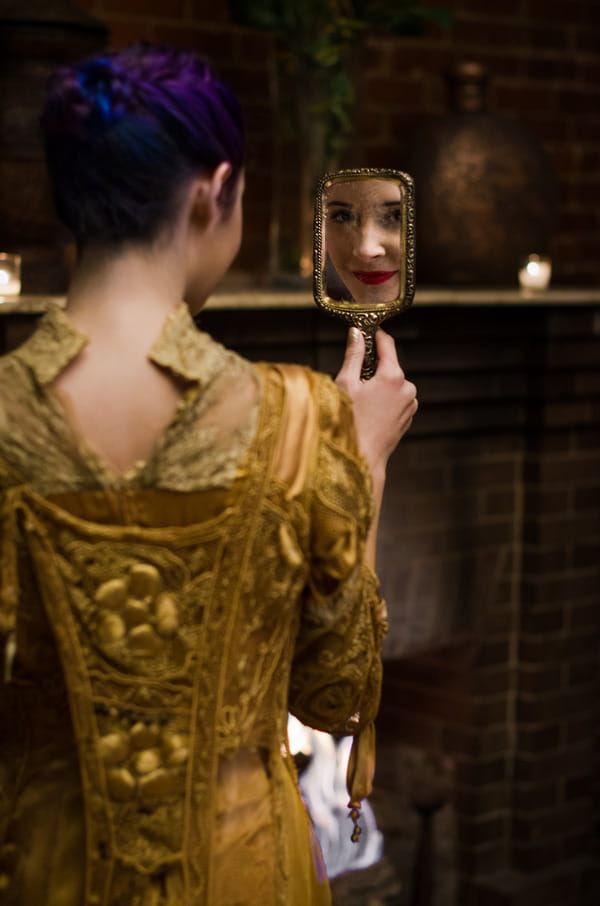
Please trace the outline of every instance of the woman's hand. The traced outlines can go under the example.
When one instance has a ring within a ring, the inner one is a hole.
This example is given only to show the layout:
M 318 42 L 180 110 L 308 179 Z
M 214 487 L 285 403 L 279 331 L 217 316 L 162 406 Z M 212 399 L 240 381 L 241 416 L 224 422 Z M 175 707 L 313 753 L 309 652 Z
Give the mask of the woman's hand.
M 407 380 L 398 361 L 394 339 L 380 328 L 375 336 L 378 358 L 377 370 L 370 380 L 362 381 L 360 376 L 365 347 L 364 337 L 358 329 L 350 328 L 345 356 L 341 369 L 336 379 L 337 386 L 349 395 L 353 402 L 356 428 L 360 450 L 367 460 L 376 483 L 383 479 L 388 458 L 410 426 L 418 407 L 416 386 Z
M 366 540 L 365 559 L 374 569 L 376 556 L 377 534 L 388 458 L 410 426 L 418 407 L 415 385 L 407 381 L 398 361 L 394 339 L 380 328 L 376 335 L 378 362 L 376 373 L 369 381 L 362 381 L 360 377 L 365 348 L 364 338 L 357 328 L 350 328 L 346 351 L 342 367 L 336 379 L 337 386 L 352 398 L 359 447 L 369 466 L 373 481 L 373 494 L 374 514 Z

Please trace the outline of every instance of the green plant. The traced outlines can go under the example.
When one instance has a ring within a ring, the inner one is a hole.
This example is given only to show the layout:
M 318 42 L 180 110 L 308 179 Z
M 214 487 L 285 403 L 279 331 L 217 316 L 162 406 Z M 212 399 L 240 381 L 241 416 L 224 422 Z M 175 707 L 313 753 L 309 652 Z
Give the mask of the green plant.
M 343 147 L 352 129 L 351 113 L 355 97 L 351 66 L 352 51 L 364 38 L 366 32 L 374 28 L 398 35 L 419 35 L 429 20 L 447 28 L 452 19 L 445 9 L 421 5 L 420 0 L 228 0 L 233 20 L 239 25 L 261 29 L 272 33 L 276 39 L 280 66 L 285 74 L 294 77 L 300 88 L 300 104 L 293 105 L 298 119 L 306 115 L 323 121 L 324 154 L 328 158 L 334 157 Z

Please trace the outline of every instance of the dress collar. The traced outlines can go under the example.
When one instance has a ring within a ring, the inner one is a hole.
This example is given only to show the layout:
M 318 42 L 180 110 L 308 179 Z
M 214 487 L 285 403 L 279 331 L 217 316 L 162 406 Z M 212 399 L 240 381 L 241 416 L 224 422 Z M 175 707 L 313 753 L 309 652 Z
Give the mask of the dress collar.
M 168 316 L 159 335 L 148 355 L 149 360 L 188 381 L 206 383 L 222 365 L 224 349 L 196 327 L 186 304 L 181 301 Z M 49 308 L 33 334 L 15 353 L 31 370 L 40 384 L 49 384 L 81 351 L 90 340 L 77 331 L 64 310 L 53 304 Z

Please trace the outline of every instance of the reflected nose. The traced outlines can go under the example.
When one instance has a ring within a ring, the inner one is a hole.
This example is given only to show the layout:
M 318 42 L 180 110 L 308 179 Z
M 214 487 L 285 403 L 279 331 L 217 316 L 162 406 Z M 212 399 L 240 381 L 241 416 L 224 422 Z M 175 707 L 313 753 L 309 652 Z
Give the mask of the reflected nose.
M 368 260 L 385 255 L 386 251 L 380 237 L 380 233 L 374 225 L 366 225 L 359 231 L 355 246 L 355 255 L 360 259 Z

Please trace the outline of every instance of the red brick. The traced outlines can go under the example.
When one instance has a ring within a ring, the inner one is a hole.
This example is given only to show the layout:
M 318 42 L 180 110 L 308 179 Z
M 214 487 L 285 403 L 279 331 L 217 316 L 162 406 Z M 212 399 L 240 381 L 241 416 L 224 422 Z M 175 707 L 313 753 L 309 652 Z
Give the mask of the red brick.
M 600 372 L 585 371 L 575 376 L 575 392 L 578 394 L 582 394 L 597 395 L 600 391 Z
M 486 493 L 484 502 L 483 515 L 497 515 L 514 514 L 518 499 L 516 490 L 508 491 L 491 491 Z
M 571 833 L 576 830 L 589 828 L 591 816 L 589 804 L 584 801 L 575 801 L 555 809 L 536 813 L 516 813 L 513 823 L 514 838 L 520 842 L 525 843 L 563 837 L 567 832 Z
M 527 72 L 528 76 L 534 79 L 548 80 L 549 79 L 572 79 L 575 75 L 577 71 L 577 65 L 575 61 L 561 56 L 557 56 L 552 58 L 546 57 L 541 57 L 529 58 L 527 61 Z
M 515 810 L 527 813 L 544 809 L 549 809 L 558 803 L 560 792 L 560 781 L 551 782 L 545 781 L 534 781 L 529 783 L 523 782 L 514 784 L 513 801 L 513 805 Z
M 570 135 L 573 141 L 593 142 L 600 140 L 600 117 L 589 116 L 587 117 L 580 117 L 572 122 L 569 126 Z
M 496 755 L 504 755 L 510 750 L 512 739 L 511 734 L 506 726 L 498 727 L 482 727 L 475 730 L 468 728 L 445 728 L 443 733 L 444 751 L 448 751 L 454 754 L 462 754 L 472 758 Z
M 509 775 L 509 768 L 508 759 L 505 755 L 475 759 L 462 758 L 456 765 L 456 779 L 458 783 L 478 785 L 494 784 L 506 780 Z
M 560 576 L 554 576 L 525 579 L 522 587 L 523 603 L 523 613 L 528 613 L 540 610 L 553 610 L 553 605 L 568 604 L 591 597 L 598 592 L 598 578 L 595 570 L 589 570 L 570 571 Z
M 481 13 L 487 20 L 499 18 L 509 18 L 513 17 L 518 18 L 517 14 L 521 12 L 521 5 L 520 0 L 503 0 L 501 7 L 491 7 L 489 3 L 484 0 L 463 0 L 462 5 L 463 10 L 467 13 Z
M 518 678 L 519 688 L 524 692 L 535 692 L 556 691 L 561 687 L 562 681 L 562 670 L 561 666 L 555 663 L 541 665 L 533 667 L 529 665 L 523 666 L 519 669 Z
M 445 48 L 438 46 L 424 46 L 423 42 L 416 43 L 401 39 L 397 39 L 385 47 L 368 43 L 369 58 L 379 61 L 380 53 L 384 68 L 388 72 L 423 73 L 425 78 L 433 78 L 432 74 L 443 73 L 450 63 L 450 55 Z
M 509 693 L 513 685 L 513 671 L 507 666 L 502 666 L 501 668 L 492 670 L 478 671 L 476 681 L 477 690 L 479 695 L 496 694 L 502 692 Z
M 422 82 L 396 75 L 395 77 L 372 77 L 368 79 L 367 88 L 367 94 L 369 98 L 369 103 L 376 109 L 418 109 L 422 104 Z M 406 102 L 410 99 L 410 103 Z
M 579 61 L 579 70 L 584 81 L 594 86 L 597 86 L 600 80 L 600 63 L 596 61 Z
M 575 493 L 575 498 L 574 502 L 576 510 L 583 510 L 590 509 L 596 512 L 600 507 L 600 485 L 576 488 Z M 591 470 L 587 474 L 591 477 L 593 474 Z
M 565 730 L 563 730 L 566 744 L 571 744 L 582 743 L 589 739 L 590 735 L 590 726 L 594 725 L 596 718 L 591 710 L 587 715 L 584 711 L 583 715 L 575 715 L 569 718 L 565 722 Z
M 524 550 L 522 565 L 524 576 L 531 579 L 542 574 L 550 574 L 562 571 L 567 567 L 568 559 L 568 550 L 564 545 L 544 548 L 528 547 Z
M 565 25 L 581 19 L 585 14 L 587 4 L 585 0 L 529 0 L 528 11 L 530 17 L 536 19 L 543 21 L 558 21 Z
M 168 3 L 158 3 L 157 0 L 103 0 L 103 5 L 105 12 L 110 13 L 129 14 L 133 14 L 141 16 L 149 16 L 155 18 L 166 18 L 173 19 L 182 18 L 185 10 L 185 0 L 168 0 Z
M 550 781 L 564 780 L 579 776 L 583 773 L 588 772 L 593 764 L 594 755 L 591 743 L 587 740 L 578 745 L 574 745 L 564 749 L 545 753 L 537 753 L 529 755 L 518 752 L 515 761 L 515 771 L 514 775 L 517 782 Z
M 563 859 L 569 860 L 588 855 L 592 855 L 592 851 L 593 843 L 589 832 L 584 831 L 564 835 L 562 839 L 562 847 Z M 593 900 L 580 899 L 579 902 L 584 906 L 597 906 L 599 890 L 598 890 Z
M 589 645 L 585 645 L 585 637 L 580 635 L 579 631 L 585 628 L 598 631 L 599 618 L 597 598 L 597 593 L 592 592 L 592 600 L 589 602 L 574 602 L 570 608 L 569 621 L 570 628 L 576 632 L 572 640 L 572 645 L 569 650 L 574 658 L 580 653 L 583 657 L 591 650 Z M 594 642 L 594 634 L 588 633 L 587 638 Z
M 506 589 L 503 590 L 505 595 L 499 593 L 497 606 L 494 602 L 486 611 L 483 623 L 486 635 L 507 636 L 512 632 L 515 621 L 514 617 L 510 609 L 510 594 L 511 590 L 510 583 L 506 583 Z
M 475 817 L 506 809 L 508 804 L 508 784 L 503 781 L 499 783 L 489 784 L 484 786 L 474 785 L 469 782 L 455 784 L 452 795 L 453 803 L 458 814 Z
M 157 24 L 156 29 L 157 39 L 165 43 L 190 49 L 203 56 L 207 57 L 213 65 L 219 67 L 222 61 L 230 62 L 233 51 L 233 35 L 223 30 L 208 30 L 204 28 L 191 27 L 187 25 L 180 26 L 161 24 Z
M 457 867 L 460 872 L 464 872 L 470 875 L 484 875 L 496 872 L 506 867 L 507 861 L 507 855 L 504 849 L 497 842 L 474 846 L 457 846 Z
M 520 621 L 521 630 L 526 634 L 531 633 L 555 633 L 563 628 L 565 624 L 565 614 L 563 609 L 557 607 L 549 609 L 531 609 L 524 606 Z M 522 603 L 526 606 L 526 601 Z
M 589 685 L 598 681 L 600 677 L 600 660 L 597 656 L 596 658 L 580 660 L 572 662 L 568 668 L 568 680 L 569 686 Z M 600 637 L 599 639 L 599 651 L 600 649 Z
M 419 719 L 414 716 L 403 714 L 400 709 L 390 707 L 384 699 L 377 720 L 378 735 L 391 735 L 402 740 L 406 745 L 413 745 L 425 749 L 436 751 L 440 751 L 443 728 L 440 722 L 435 720 Z
M 498 107 L 503 110 L 516 111 L 533 111 L 545 113 L 553 108 L 553 92 L 546 86 L 523 83 L 510 86 L 506 85 L 497 87 L 496 94 Z
M 458 833 L 459 840 L 461 845 L 479 846 L 494 841 L 503 841 L 508 834 L 509 824 L 509 817 L 505 814 L 496 814 L 496 815 L 481 817 L 469 820 L 464 818 L 460 821 Z
M 489 667 L 493 665 L 503 665 L 509 663 L 511 654 L 511 642 L 507 639 L 498 639 L 498 640 L 486 642 L 479 647 L 477 651 L 474 664 L 478 667 Z
M 577 51 L 589 52 L 589 53 L 597 55 L 598 50 L 598 46 L 600 46 L 600 29 L 596 28 L 584 27 L 577 30 L 575 39 Z
M 531 480 L 537 480 L 550 484 L 579 484 L 583 476 L 598 476 L 598 456 L 582 454 L 577 456 L 566 455 L 549 456 L 541 458 L 528 459 L 525 466 L 525 478 Z M 565 359 L 560 366 L 565 367 L 567 359 L 581 368 L 583 358 L 588 358 L 594 363 L 593 349 L 598 355 L 598 345 L 591 342 L 583 344 L 563 341 L 556 345 L 556 356 L 558 364 L 560 344 L 565 355 Z
M 455 42 L 462 45 L 470 45 L 478 48 L 489 46 L 493 48 L 502 47 L 516 47 L 522 44 L 525 38 L 525 29 L 520 24 L 512 23 L 491 22 L 474 19 L 456 21 L 453 32 Z
M 236 56 L 241 62 L 246 63 L 268 65 L 270 60 L 274 53 L 274 38 L 268 33 L 264 33 L 257 30 L 249 30 L 244 29 L 237 32 L 235 36 L 236 42 Z
M 537 752 L 545 752 L 559 747 L 562 741 L 561 726 L 556 723 L 536 725 L 530 727 L 519 727 L 517 739 L 518 739 L 517 746 L 519 751 L 523 754 L 534 754 Z
M 137 41 L 144 40 L 150 41 L 155 39 L 154 28 L 152 22 L 148 19 L 142 20 L 119 20 L 110 22 L 109 33 L 109 47 L 112 49 L 119 49 Z
M 538 520 L 527 520 L 524 525 L 523 535 L 525 542 L 530 544 L 539 543 L 543 545 L 551 545 L 561 543 L 569 543 L 574 537 L 584 537 L 594 535 L 597 529 L 597 517 L 593 510 L 591 514 L 577 513 L 573 516 L 564 516 L 559 519 L 550 516 L 542 522 Z
M 562 513 L 566 511 L 570 504 L 570 495 L 568 490 L 559 489 L 544 487 L 539 488 L 530 488 L 526 489 L 524 499 L 524 507 L 527 514 L 535 512 L 542 514 Z
M 588 89 L 589 90 L 569 90 L 560 92 L 558 99 L 558 107 L 562 112 L 572 116 L 584 116 L 597 114 L 600 97 L 598 93 Z
M 518 652 L 520 663 L 524 665 L 531 664 L 546 664 L 554 659 L 565 657 L 567 642 L 566 635 L 562 632 L 549 635 L 543 631 L 535 631 L 521 636 L 518 646 Z
M 227 0 L 192 0 L 192 7 L 195 18 L 200 21 L 223 22 L 231 22 L 231 17 L 229 11 L 229 6 Z
M 580 776 L 572 778 L 565 782 L 564 787 L 564 797 L 566 801 L 585 799 L 591 797 L 593 784 L 593 779 L 589 772 Z
M 552 841 L 546 841 L 530 844 L 515 844 L 513 848 L 514 862 L 516 868 L 527 872 L 545 868 L 549 865 L 558 864 L 562 853 L 559 841 L 554 840 Z
M 584 695 L 580 689 L 568 688 L 562 691 L 542 694 L 520 693 L 517 702 L 517 717 L 520 722 L 534 724 L 545 723 L 558 720 L 560 721 L 587 709 L 593 701 L 587 693 Z

